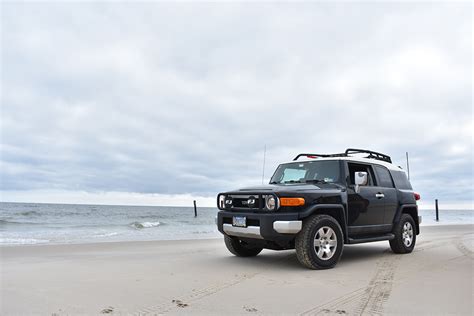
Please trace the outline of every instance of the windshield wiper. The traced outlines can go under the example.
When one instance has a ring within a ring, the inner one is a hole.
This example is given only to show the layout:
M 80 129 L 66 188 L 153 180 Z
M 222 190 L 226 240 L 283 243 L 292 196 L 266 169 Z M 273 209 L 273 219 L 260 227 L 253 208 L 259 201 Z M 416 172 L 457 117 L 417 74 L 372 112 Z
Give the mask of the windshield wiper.
M 268 183 L 270 184 L 279 184 L 279 182 L 273 181 L 271 182 Z
M 304 181 L 307 183 L 315 183 L 325 184 L 329 183 L 324 180 L 320 179 L 311 179 Z
M 284 183 L 303 183 L 300 181 L 294 180 L 290 180 L 288 181 L 284 181 Z

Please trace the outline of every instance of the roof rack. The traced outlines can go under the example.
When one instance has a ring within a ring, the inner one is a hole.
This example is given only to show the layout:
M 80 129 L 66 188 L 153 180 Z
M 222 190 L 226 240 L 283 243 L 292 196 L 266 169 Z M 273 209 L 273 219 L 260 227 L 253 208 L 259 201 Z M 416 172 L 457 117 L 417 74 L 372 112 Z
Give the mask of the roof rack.
M 328 154 L 323 154 L 303 153 L 299 154 L 292 160 L 295 161 L 297 160 L 301 157 L 314 158 L 341 157 L 348 157 L 353 154 L 364 153 L 369 154 L 366 158 L 370 159 L 374 159 L 390 163 L 392 163 L 391 157 L 387 155 L 369 150 L 361 149 L 348 148 L 344 153 Z

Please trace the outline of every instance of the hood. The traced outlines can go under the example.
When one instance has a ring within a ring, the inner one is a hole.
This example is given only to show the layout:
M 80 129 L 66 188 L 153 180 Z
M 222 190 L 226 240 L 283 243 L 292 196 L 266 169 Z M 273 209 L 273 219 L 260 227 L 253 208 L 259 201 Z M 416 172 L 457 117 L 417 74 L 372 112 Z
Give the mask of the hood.
M 330 191 L 332 192 L 337 191 L 341 191 L 341 187 L 336 184 L 313 184 L 310 183 L 306 184 L 272 184 L 256 186 L 249 187 L 238 189 L 233 192 L 243 192 L 247 191 L 258 192 L 275 192 L 273 193 L 282 192 L 294 192 L 325 191 L 323 192 Z

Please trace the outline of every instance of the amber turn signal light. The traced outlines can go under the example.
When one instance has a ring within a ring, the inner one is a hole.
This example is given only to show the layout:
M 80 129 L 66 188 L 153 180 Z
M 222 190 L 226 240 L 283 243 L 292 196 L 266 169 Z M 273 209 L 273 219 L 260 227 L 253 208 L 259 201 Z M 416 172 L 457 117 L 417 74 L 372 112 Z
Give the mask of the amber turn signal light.
M 297 198 L 289 197 L 287 198 L 280 198 L 280 205 L 283 206 L 301 206 L 305 204 L 305 199 L 303 198 Z

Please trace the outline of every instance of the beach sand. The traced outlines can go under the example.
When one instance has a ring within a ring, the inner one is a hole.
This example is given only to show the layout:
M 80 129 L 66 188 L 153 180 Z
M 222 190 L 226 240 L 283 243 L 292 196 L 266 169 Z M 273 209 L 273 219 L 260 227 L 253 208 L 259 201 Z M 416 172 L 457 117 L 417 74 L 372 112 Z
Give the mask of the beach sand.
M 386 314 L 415 315 L 456 314 L 473 315 L 473 249 L 474 225 L 423 227 L 413 254 L 397 255 L 392 253 L 387 242 L 346 246 L 340 262 L 334 269 L 317 271 L 306 269 L 299 264 L 294 251 L 275 251 L 265 250 L 256 258 L 238 258 L 231 255 L 225 247 L 222 239 L 183 241 L 132 242 L 65 245 L 12 246 L 1 248 L 1 315 L 32 314 L 52 315 L 75 314 L 185 314 L 254 315 L 301 314 L 305 315 L 324 314 Z

